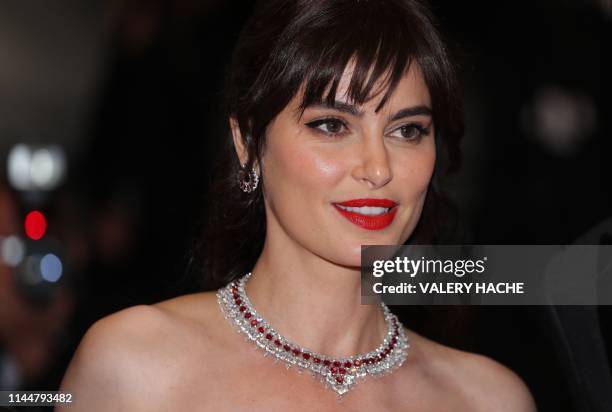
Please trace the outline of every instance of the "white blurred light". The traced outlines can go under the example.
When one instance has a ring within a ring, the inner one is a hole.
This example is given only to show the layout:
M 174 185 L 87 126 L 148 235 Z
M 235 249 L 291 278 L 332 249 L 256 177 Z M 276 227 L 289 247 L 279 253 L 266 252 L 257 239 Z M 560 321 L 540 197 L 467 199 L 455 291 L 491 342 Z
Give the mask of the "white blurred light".
M 60 260 L 55 254 L 49 253 L 42 258 L 40 262 L 40 271 L 43 279 L 49 282 L 56 282 L 61 278 L 63 268 Z
M 24 144 L 18 144 L 11 149 L 8 159 L 8 170 L 9 180 L 12 186 L 20 190 L 52 190 L 60 183 L 65 174 L 66 166 L 65 154 L 59 145 L 52 145 L 34 148 Z
M 51 160 L 50 165 L 46 179 L 38 184 L 43 190 L 52 190 L 60 184 L 64 177 L 66 170 L 66 161 L 64 152 L 60 146 L 56 145 L 51 145 L 39 150 L 39 152 L 44 153 L 45 158 Z
M 43 188 L 48 186 L 53 177 L 54 167 L 54 161 L 51 154 L 47 149 L 43 148 L 34 152 L 31 159 L 30 170 L 31 180 L 35 185 Z
M 23 144 L 17 144 L 9 151 L 7 167 L 8 169 L 8 177 L 9 181 L 14 188 L 21 190 L 28 190 L 30 183 L 30 162 L 31 156 L 29 148 Z
M 12 267 L 16 267 L 22 262 L 24 255 L 25 250 L 23 242 L 19 238 L 15 236 L 9 236 L 0 241 L 0 258 L 4 264 Z

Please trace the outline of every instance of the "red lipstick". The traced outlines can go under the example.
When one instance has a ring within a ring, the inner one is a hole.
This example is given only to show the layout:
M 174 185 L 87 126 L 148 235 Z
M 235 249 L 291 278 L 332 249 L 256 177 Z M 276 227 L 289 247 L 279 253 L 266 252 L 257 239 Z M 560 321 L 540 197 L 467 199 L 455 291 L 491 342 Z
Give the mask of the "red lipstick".
M 340 214 L 356 225 L 368 230 L 380 230 L 385 228 L 391 224 L 397 211 L 397 203 L 387 199 L 355 199 L 347 201 L 332 204 Z M 338 206 L 351 207 L 380 207 L 390 209 L 386 212 L 378 215 L 367 215 L 352 211 L 346 210 Z

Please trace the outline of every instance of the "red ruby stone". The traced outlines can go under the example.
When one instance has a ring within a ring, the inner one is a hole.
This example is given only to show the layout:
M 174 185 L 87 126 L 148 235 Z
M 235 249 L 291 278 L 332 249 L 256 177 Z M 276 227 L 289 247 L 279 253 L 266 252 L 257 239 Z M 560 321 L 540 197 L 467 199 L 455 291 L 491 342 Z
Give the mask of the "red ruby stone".
M 277 339 L 276 338 L 274 342 L 276 346 L 281 346 L 281 342 Z
M 319 364 L 321 362 L 320 358 L 314 357 L 316 358 L 313 358 L 314 363 Z
M 248 312 L 244 314 L 244 317 L 248 319 L 249 318 L 253 315 L 252 314 Z
M 383 352 L 385 356 L 389 354 L 390 352 L 390 351 L 387 347 Z
M 393 337 L 391 341 L 391 343 L 395 345 L 397 342 L 397 338 L 395 337 Z
M 328 360 L 324 360 L 323 362 L 324 366 L 328 366 L 332 363 Z
M 259 333 L 264 333 L 265 329 L 264 328 L 260 326 L 261 327 L 257 327 L 259 328 L 257 329 Z
M 252 319 L 250 323 L 252 327 L 256 326 L 258 323 L 258 321 L 254 319 L 253 320 Z
M 338 372 L 338 368 L 336 367 L 332 367 L 330 370 L 332 374 L 336 374 Z
M 240 312 L 244 312 L 246 309 L 246 307 L 244 306 L 240 306 L 239 309 Z
M 291 350 L 290 346 L 286 345 L 285 346 L 284 344 L 283 349 L 288 352 L 289 351 Z
M 272 335 L 269 333 L 265 335 L 266 339 L 268 340 L 272 340 Z
M 340 374 L 344 374 L 346 373 L 346 369 L 344 368 L 339 368 L 339 372 Z
M 334 361 L 333 364 L 336 368 L 337 367 L 341 366 L 341 363 L 338 361 Z
M 234 293 L 234 294 L 238 293 L 238 291 L 237 287 L 233 286 L 231 289 L 232 293 Z
M 240 299 L 236 299 L 235 302 L 238 306 L 239 305 L 242 303 L 242 300 Z
M 305 360 L 309 360 L 310 356 L 311 355 L 307 353 L 303 353 L 303 355 L 302 355 Z
M 293 351 L 292 351 L 295 356 L 298 356 L 300 352 L 301 351 L 297 349 L 293 349 Z
M 343 383 L 344 380 L 343 377 L 339 376 L 336 377 L 336 382 L 340 384 Z
M 350 368 L 352 365 L 350 361 L 348 361 L 344 363 L 344 367 L 346 368 Z

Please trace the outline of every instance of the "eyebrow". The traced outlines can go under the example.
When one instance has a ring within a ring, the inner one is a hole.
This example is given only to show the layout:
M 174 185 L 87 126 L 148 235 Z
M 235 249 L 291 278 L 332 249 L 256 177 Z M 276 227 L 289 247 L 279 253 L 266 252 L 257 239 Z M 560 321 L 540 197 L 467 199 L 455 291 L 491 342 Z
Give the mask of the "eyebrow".
M 393 121 L 404 118 L 409 117 L 420 115 L 424 115 L 432 117 L 432 109 L 424 105 L 421 105 L 402 109 L 389 118 L 388 121 Z
M 323 102 L 310 105 L 309 108 L 331 109 L 346 113 L 356 117 L 362 117 L 364 113 L 356 108 L 356 106 L 347 103 L 336 101 L 331 105 L 324 101 Z M 393 115 L 389 116 L 388 121 L 393 121 L 404 118 L 420 115 L 432 116 L 432 112 L 431 108 L 425 105 L 416 105 L 418 106 L 408 107 L 400 110 Z

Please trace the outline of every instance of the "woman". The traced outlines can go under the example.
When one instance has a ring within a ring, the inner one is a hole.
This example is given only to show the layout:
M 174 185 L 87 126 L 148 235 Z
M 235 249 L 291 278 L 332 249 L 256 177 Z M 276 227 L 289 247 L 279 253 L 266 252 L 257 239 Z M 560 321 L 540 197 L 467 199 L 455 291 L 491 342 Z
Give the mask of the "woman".
M 99 321 L 87 332 L 64 378 L 62 390 L 74 392 L 74 410 L 250 410 L 290 410 L 531 411 L 535 408 L 528 390 L 515 374 L 490 359 L 439 345 L 403 327 L 384 305 L 360 305 L 360 249 L 363 244 L 401 244 L 429 239 L 431 220 L 423 220 L 434 206 L 436 181 L 441 172 L 453 168 L 462 131 L 460 103 L 453 68 L 428 11 L 418 1 L 380 0 L 273 1 L 259 2 L 239 39 L 228 78 L 226 98 L 231 135 L 229 157 L 220 163 L 229 168 L 212 193 L 205 271 L 220 290 L 183 296 L 153 305 L 129 308 Z

